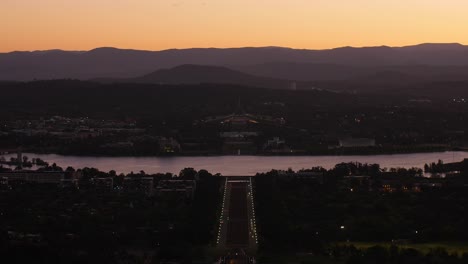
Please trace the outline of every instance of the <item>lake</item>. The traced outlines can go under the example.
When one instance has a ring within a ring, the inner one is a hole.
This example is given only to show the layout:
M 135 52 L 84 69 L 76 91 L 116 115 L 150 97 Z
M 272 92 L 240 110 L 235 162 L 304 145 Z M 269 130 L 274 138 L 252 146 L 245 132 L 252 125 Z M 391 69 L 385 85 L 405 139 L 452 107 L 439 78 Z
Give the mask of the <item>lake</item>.
M 294 170 L 316 166 L 321 166 L 327 169 L 332 168 L 336 163 L 347 162 L 376 163 L 380 164 L 382 168 L 398 167 L 407 168 L 414 167 L 423 168 L 425 163 L 436 162 L 440 159 L 446 163 L 451 162 L 458 162 L 468 157 L 468 152 L 458 151 L 451 151 L 447 152 L 421 153 L 408 154 L 352 156 L 223 156 L 169 157 L 96 157 L 68 156 L 52 154 L 43 154 L 23 153 L 30 158 L 40 158 L 50 163 L 55 163 L 64 168 L 71 166 L 75 168 L 93 167 L 103 171 L 107 171 L 114 170 L 118 173 L 123 173 L 138 172 L 142 170 L 148 173 L 166 172 L 177 173 L 184 168 L 189 167 L 195 168 L 196 170 L 205 169 L 212 173 L 220 173 L 225 176 L 248 175 L 254 175 L 258 172 L 266 172 L 272 169 L 286 169 L 291 168 Z M 3 155 L 7 158 L 16 155 Z

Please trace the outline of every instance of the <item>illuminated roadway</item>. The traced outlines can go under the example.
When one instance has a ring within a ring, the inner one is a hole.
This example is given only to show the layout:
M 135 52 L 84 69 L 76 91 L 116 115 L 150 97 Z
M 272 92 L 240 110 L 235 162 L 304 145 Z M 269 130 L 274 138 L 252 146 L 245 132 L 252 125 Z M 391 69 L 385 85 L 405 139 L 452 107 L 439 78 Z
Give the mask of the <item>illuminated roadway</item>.
M 255 254 L 258 242 L 256 230 L 255 214 L 253 188 L 251 177 L 229 177 L 225 180 L 221 214 L 219 218 L 219 222 L 217 238 L 217 247 L 226 253 L 220 263 L 254 263 L 253 258 L 247 256 Z

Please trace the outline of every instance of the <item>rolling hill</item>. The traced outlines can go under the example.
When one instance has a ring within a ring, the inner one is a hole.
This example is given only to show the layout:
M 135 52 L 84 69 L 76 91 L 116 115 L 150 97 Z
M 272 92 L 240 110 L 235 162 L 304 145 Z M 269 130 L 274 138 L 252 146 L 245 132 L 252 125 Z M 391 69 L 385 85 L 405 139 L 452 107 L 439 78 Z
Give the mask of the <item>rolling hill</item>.
M 287 89 L 292 81 L 264 77 L 260 77 L 233 70 L 225 67 L 187 64 L 174 67 L 175 68 L 157 70 L 151 73 L 135 78 L 119 78 L 121 79 L 111 78 L 108 79 L 104 78 L 95 79 L 95 81 L 106 83 L 137 83 L 160 84 L 200 84 L 204 83 L 217 84 L 232 84 L 255 87 L 279 89 Z

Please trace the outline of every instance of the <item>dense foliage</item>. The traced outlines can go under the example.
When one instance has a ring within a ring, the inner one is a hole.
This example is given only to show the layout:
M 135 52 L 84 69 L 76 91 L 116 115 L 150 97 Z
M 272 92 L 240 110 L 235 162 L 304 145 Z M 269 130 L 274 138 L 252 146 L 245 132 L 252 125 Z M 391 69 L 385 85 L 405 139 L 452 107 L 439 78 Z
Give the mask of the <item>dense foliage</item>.
M 164 260 L 204 260 L 207 256 L 206 248 L 214 241 L 214 229 L 221 196 L 221 179 L 202 170 L 198 173 L 197 188 L 193 199 L 180 195 L 149 196 L 142 192 L 131 192 L 119 189 L 121 177 L 113 172 L 107 173 L 85 167 L 79 189 L 71 188 L 58 188 L 54 185 L 34 184 L 14 185 L 12 189 L 0 191 L 0 251 L 3 259 L 8 259 L 7 263 L 138 263 L 146 261 L 154 263 Z M 179 177 L 171 175 L 147 175 L 143 173 L 126 175 L 125 177 L 153 177 L 157 180 L 164 179 L 193 179 L 197 171 L 187 168 L 182 171 Z M 95 189 L 88 181 L 95 177 L 114 177 L 115 186 L 114 190 Z
M 294 255 L 298 252 L 311 252 L 317 255 L 328 255 L 331 245 L 338 242 L 348 242 L 386 243 L 396 245 L 449 241 L 464 243 L 468 234 L 468 210 L 466 206 L 468 202 L 468 194 L 464 188 L 436 188 L 415 192 L 404 191 L 384 192 L 378 189 L 354 189 L 344 188 L 339 183 L 344 175 L 349 175 L 349 171 L 343 171 L 343 166 L 337 165 L 335 168 L 325 173 L 325 182 L 321 184 L 310 180 L 279 177 L 275 171 L 265 174 L 260 174 L 255 177 L 257 214 L 261 244 L 261 255 L 268 256 L 281 254 Z M 345 255 L 353 261 L 357 259 L 362 262 L 349 262 L 353 263 L 371 263 L 367 254 L 378 254 L 370 249 L 365 253 L 348 251 Z M 407 254 L 416 254 L 419 261 L 424 259 L 421 252 L 402 251 L 400 257 L 406 260 Z M 360 172 L 365 175 L 373 174 L 370 165 Z M 379 254 L 390 255 L 387 251 Z M 374 175 L 378 179 L 380 172 Z M 416 170 L 409 174 L 417 174 Z

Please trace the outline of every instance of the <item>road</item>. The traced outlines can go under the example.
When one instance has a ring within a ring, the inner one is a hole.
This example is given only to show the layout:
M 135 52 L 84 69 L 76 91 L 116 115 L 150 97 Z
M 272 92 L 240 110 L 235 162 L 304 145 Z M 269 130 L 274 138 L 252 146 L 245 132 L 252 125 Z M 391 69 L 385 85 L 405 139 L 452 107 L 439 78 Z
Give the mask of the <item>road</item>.
M 251 263 L 251 258 L 247 256 L 254 254 L 257 248 L 257 240 L 254 203 L 253 188 L 251 177 L 242 177 L 227 177 L 225 184 L 225 188 L 223 197 L 222 212 L 219 219 L 218 233 L 217 242 L 218 248 L 224 250 L 225 254 L 223 263 Z

